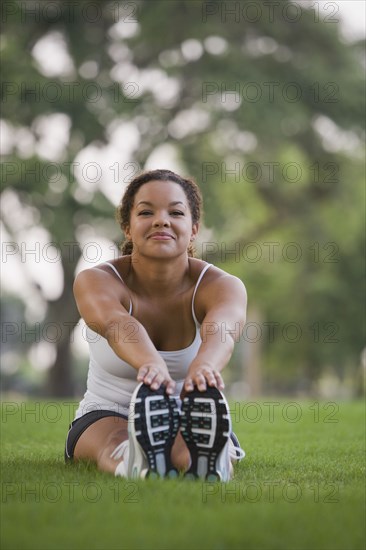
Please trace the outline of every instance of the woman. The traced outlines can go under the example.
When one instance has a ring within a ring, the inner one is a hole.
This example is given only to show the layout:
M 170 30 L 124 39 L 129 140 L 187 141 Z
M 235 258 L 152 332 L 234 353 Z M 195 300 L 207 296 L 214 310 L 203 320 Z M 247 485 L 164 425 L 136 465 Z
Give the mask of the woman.
M 86 395 L 80 404 L 68 435 L 65 458 L 77 460 L 87 459 L 96 462 L 99 469 L 127 477 L 162 476 L 175 476 L 178 470 L 186 470 L 188 476 L 227 481 L 232 473 L 230 458 L 240 459 L 245 455 L 231 431 L 230 413 L 222 391 L 224 387 L 221 371 L 227 364 L 233 352 L 235 337 L 245 324 L 246 292 L 241 281 L 212 265 L 193 257 L 193 242 L 198 234 L 201 206 L 201 194 L 195 183 L 167 170 L 154 170 L 138 176 L 130 183 L 117 210 L 117 217 L 126 238 L 120 258 L 80 272 L 75 281 L 74 292 L 79 311 L 88 326 L 90 361 Z

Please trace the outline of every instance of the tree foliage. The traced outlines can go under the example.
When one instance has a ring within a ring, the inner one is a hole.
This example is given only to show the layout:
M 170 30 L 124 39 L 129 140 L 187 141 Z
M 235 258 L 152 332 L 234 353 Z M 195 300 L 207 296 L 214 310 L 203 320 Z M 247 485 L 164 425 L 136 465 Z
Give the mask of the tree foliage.
M 5 2 L 2 56 L 2 116 L 14 135 L 22 128 L 32 136 L 35 146 L 25 152 L 16 142 L 3 157 L 3 190 L 15 192 L 22 204 L 31 207 L 60 250 L 64 275 L 64 289 L 59 299 L 49 302 L 43 323 L 64 321 L 77 324 L 78 316 L 71 292 L 73 276 L 82 251 L 77 232 L 82 224 L 94 225 L 115 242 L 121 239 L 117 226 L 111 230 L 114 207 L 101 179 L 86 189 L 70 168 L 82 150 L 91 146 L 100 153 L 110 146 L 115 125 L 132 123 L 139 136 L 134 146 L 127 131 L 115 139 L 111 160 L 123 168 L 113 183 L 121 195 L 131 168 L 143 167 L 156 148 L 172 146 L 183 172 L 196 178 L 205 198 L 205 228 L 199 250 L 202 256 L 241 278 L 248 287 L 250 309 L 259 308 L 266 324 L 260 327 L 265 374 L 269 388 L 309 389 L 329 365 L 341 374 L 357 368 L 363 344 L 363 319 L 358 304 L 363 293 L 362 274 L 362 206 L 364 85 L 360 43 L 344 43 L 339 26 L 329 14 L 284 1 L 269 8 L 258 2 L 258 12 L 248 12 L 244 2 L 153 1 L 91 3 L 99 7 L 94 18 L 90 1 L 79 2 L 72 12 L 54 0 L 54 18 L 50 8 L 32 17 L 22 1 Z M 41 140 L 39 118 L 62 113 L 70 122 L 69 138 L 55 163 L 61 176 L 55 184 L 55 166 L 35 147 Z M 46 35 L 61 44 L 72 60 L 73 69 L 50 77 L 35 58 L 35 47 Z M 66 395 L 73 391 L 68 333 L 58 343 L 58 353 L 49 376 L 48 389 L 53 394 Z M 8 223 L 7 229 L 16 242 L 17 233 Z M 75 243 L 71 257 L 68 243 Z

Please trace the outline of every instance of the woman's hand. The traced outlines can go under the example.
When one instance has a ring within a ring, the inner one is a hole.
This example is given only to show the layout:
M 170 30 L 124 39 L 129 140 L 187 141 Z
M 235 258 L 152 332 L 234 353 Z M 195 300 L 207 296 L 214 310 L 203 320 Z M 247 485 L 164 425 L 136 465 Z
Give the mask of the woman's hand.
M 170 377 L 166 364 L 162 365 L 157 363 L 152 363 L 150 364 L 146 364 L 139 368 L 137 376 L 137 380 L 140 382 L 144 382 L 146 385 L 150 386 L 152 390 L 156 390 L 160 388 L 161 384 L 164 384 L 166 387 L 166 392 L 173 395 L 176 385 L 175 381 Z
M 190 368 L 185 380 L 183 389 L 188 392 L 193 390 L 196 385 L 199 391 L 205 391 L 207 388 L 207 386 L 214 387 L 218 388 L 219 390 L 223 390 L 225 386 L 222 378 L 220 373 L 212 367 L 207 365 L 201 365 L 201 366 Z

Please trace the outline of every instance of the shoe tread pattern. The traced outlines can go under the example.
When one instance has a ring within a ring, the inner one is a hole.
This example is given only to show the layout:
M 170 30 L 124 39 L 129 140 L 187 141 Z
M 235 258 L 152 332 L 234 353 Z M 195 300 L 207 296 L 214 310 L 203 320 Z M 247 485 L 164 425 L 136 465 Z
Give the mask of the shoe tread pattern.
M 197 390 L 187 393 L 183 400 L 181 422 L 181 432 L 184 439 L 190 452 L 192 461 L 190 469 L 184 474 L 189 478 L 201 478 L 212 481 L 221 479 L 220 473 L 217 471 L 216 464 L 217 459 L 228 440 L 231 428 L 230 415 L 225 399 L 219 390 L 214 387 L 208 387 L 204 393 Z
M 179 428 L 179 421 L 180 415 L 178 405 L 176 399 L 167 395 L 164 387 L 162 386 L 157 390 L 152 390 L 149 386 L 142 384 L 136 396 L 134 414 L 135 435 L 138 442 L 146 456 L 148 463 L 148 470 L 147 477 L 177 477 L 177 471 L 174 467 L 171 461 L 171 450 Z

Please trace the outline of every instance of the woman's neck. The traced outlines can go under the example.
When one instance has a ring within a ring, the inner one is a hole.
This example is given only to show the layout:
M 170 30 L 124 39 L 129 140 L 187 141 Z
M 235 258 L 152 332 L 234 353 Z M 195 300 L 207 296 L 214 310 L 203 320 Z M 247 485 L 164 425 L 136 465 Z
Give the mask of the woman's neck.
M 133 254 L 131 258 L 130 266 L 126 282 L 131 289 L 141 294 L 151 297 L 164 297 L 183 291 L 187 285 L 187 281 L 190 273 L 190 265 L 188 256 L 183 256 L 172 259 L 156 259 L 143 257 Z

